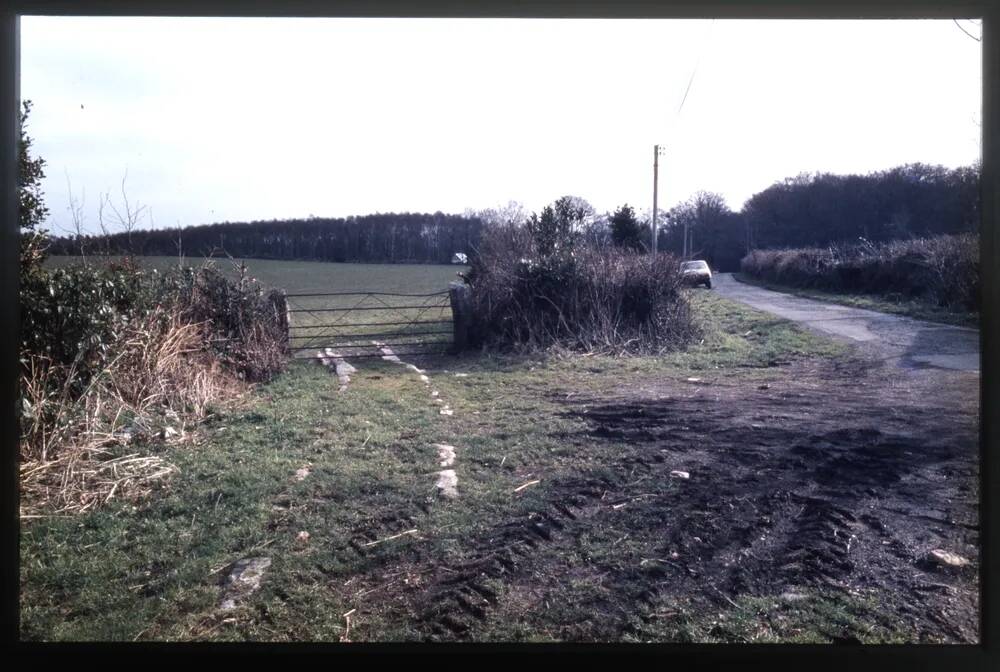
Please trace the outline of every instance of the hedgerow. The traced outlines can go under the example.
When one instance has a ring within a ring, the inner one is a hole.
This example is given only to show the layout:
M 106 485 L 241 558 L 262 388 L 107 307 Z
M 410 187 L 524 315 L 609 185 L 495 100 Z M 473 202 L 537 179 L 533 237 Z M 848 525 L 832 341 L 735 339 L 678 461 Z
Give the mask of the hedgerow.
M 678 276 L 679 261 L 671 255 L 650 256 L 613 248 L 595 248 L 576 243 L 565 231 L 554 238 L 544 224 L 550 212 L 524 226 L 493 226 L 486 230 L 467 277 L 471 289 L 472 311 L 471 342 L 475 345 L 497 348 L 541 349 L 555 347 L 584 351 L 621 354 L 655 353 L 677 348 L 692 340 L 697 331 Z
M 775 250 L 755 250 L 741 260 L 741 271 L 751 276 L 783 285 L 837 292 L 897 296 L 918 299 L 937 306 L 969 311 L 979 311 L 981 304 L 981 284 L 979 264 L 979 240 L 976 234 L 960 234 L 892 241 L 878 244 L 862 241 L 856 244 L 825 247 Z

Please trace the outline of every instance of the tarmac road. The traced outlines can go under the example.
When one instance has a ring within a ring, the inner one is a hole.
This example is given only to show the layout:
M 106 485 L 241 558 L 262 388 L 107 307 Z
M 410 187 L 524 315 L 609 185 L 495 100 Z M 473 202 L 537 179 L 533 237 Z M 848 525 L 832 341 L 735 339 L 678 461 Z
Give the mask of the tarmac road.
M 808 329 L 848 342 L 856 343 L 859 349 L 874 357 L 907 369 L 936 368 L 980 373 L 980 337 L 977 329 L 938 324 L 905 317 L 799 297 L 758 287 L 740 282 L 729 273 L 713 275 L 713 289 L 725 298 L 741 302 L 752 307 L 801 324 Z

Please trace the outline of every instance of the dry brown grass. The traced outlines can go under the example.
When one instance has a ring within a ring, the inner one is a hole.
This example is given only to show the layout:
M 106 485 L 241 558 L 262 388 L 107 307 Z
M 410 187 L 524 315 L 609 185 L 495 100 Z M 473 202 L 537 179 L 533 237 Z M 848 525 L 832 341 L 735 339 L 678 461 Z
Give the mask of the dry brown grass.
M 212 406 L 226 405 L 240 398 L 248 386 L 223 369 L 207 347 L 208 333 L 204 324 L 184 322 L 177 311 L 159 309 L 127 329 L 112 347 L 117 354 L 89 383 L 79 396 L 71 392 L 77 377 L 76 362 L 67 367 L 55 364 L 43 356 L 28 355 L 21 378 L 24 408 L 20 449 L 21 518 L 85 511 L 114 498 L 136 499 L 143 497 L 177 470 L 161 457 L 147 454 L 141 447 L 162 440 L 192 440 L 188 429 L 207 416 Z

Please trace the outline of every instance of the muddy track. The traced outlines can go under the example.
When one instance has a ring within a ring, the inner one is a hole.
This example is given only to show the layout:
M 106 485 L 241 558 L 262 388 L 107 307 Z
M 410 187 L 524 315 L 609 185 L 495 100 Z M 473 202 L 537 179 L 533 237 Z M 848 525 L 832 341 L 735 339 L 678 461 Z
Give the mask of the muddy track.
M 491 579 L 503 582 L 531 575 L 533 565 L 546 547 L 557 545 L 573 538 L 578 530 L 586 527 L 589 519 L 601 512 L 595 504 L 612 483 L 597 480 L 561 491 L 569 497 L 550 504 L 545 510 L 532 512 L 526 516 L 503 523 L 477 538 L 476 550 L 467 561 L 449 567 L 436 577 L 430 589 L 418 598 L 418 622 L 430 639 L 449 639 L 466 634 L 485 618 L 498 599 L 497 593 L 485 584 Z
M 875 590 L 891 601 L 898 617 L 924 636 L 953 641 L 976 641 L 978 626 L 978 524 L 976 506 L 976 425 L 973 414 L 942 407 L 928 414 L 926 399 L 914 401 L 912 388 L 859 393 L 855 379 L 849 385 L 779 390 L 742 400 L 740 389 L 678 387 L 654 398 L 574 399 L 566 412 L 583 421 L 588 438 L 613 442 L 617 450 L 598 476 L 557 477 L 545 481 L 546 506 L 526 516 L 501 523 L 468 542 L 467 561 L 436 573 L 429 587 L 416 598 L 418 619 L 431 639 L 466 638 L 489 613 L 498 598 L 483 582 L 530 581 L 534 572 L 588 528 L 612 521 L 617 503 L 629 503 L 628 534 L 659 540 L 656 556 L 638 568 L 601 567 L 624 604 L 633 606 L 645 620 L 656 605 L 682 599 L 716 606 L 739 594 L 774 595 L 791 590 L 861 592 Z M 921 560 L 931 548 L 951 548 L 974 562 L 961 571 L 940 571 Z M 644 482 L 664 483 L 681 466 L 691 475 L 651 497 L 636 497 Z M 605 620 L 617 620 L 622 631 L 630 628 L 609 604 Z
M 595 434 L 632 442 L 647 442 L 697 461 L 683 497 L 664 503 L 673 515 L 661 557 L 676 553 L 678 559 L 663 568 L 672 579 L 667 592 L 676 595 L 703 592 L 707 582 L 728 593 L 774 594 L 794 587 L 851 591 L 875 588 L 897 598 L 896 607 L 923 632 L 955 641 L 975 641 L 977 634 L 977 424 L 975 414 L 937 406 L 921 390 L 910 387 L 861 393 L 853 384 L 846 395 L 833 384 L 824 393 L 813 389 L 810 400 L 782 413 L 780 397 L 747 399 L 725 392 L 647 402 L 606 403 L 582 412 Z M 959 572 L 941 572 L 923 561 L 928 549 L 951 548 L 973 560 L 973 565 Z M 761 417 L 770 418 L 762 423 L 747 422 Z

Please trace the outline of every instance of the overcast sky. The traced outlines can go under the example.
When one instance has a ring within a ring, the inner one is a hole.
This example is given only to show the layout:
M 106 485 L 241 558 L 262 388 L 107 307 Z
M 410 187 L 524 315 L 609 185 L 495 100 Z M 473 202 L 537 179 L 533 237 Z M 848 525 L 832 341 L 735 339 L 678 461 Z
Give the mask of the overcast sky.
M 872 21 L 365 19 L 207 19 L 24 17 L 21 21 L 21 92 L 34 103 L 27 131 L 47 164 L 44 190 L 54 233 L 69 224 L 67 174 L 78 199 L 84 197 L 85 227 L 96 231 L 98 194 L 111 190 L 118 197 L 126 170 L 128 197 L 150 207 L 156 228 L 226 221 L 393 212 L 459 212 L 519 201 L 532 211 L 565 194 L 582 196 L 603 212 L 628 202 L 640 212 L 651 208 L 653 144 L 667 145 L 660 167 L 660 208 L 666 209 L 701 189 L 718 192 L 737 211 L 748 197 L 780 179 L 804 172 L 864 173 L 910 162 L 964 166 L 980 158 L 981 47 L 950 20 Z M 977 37 L 979 26 L 962 22 Z

